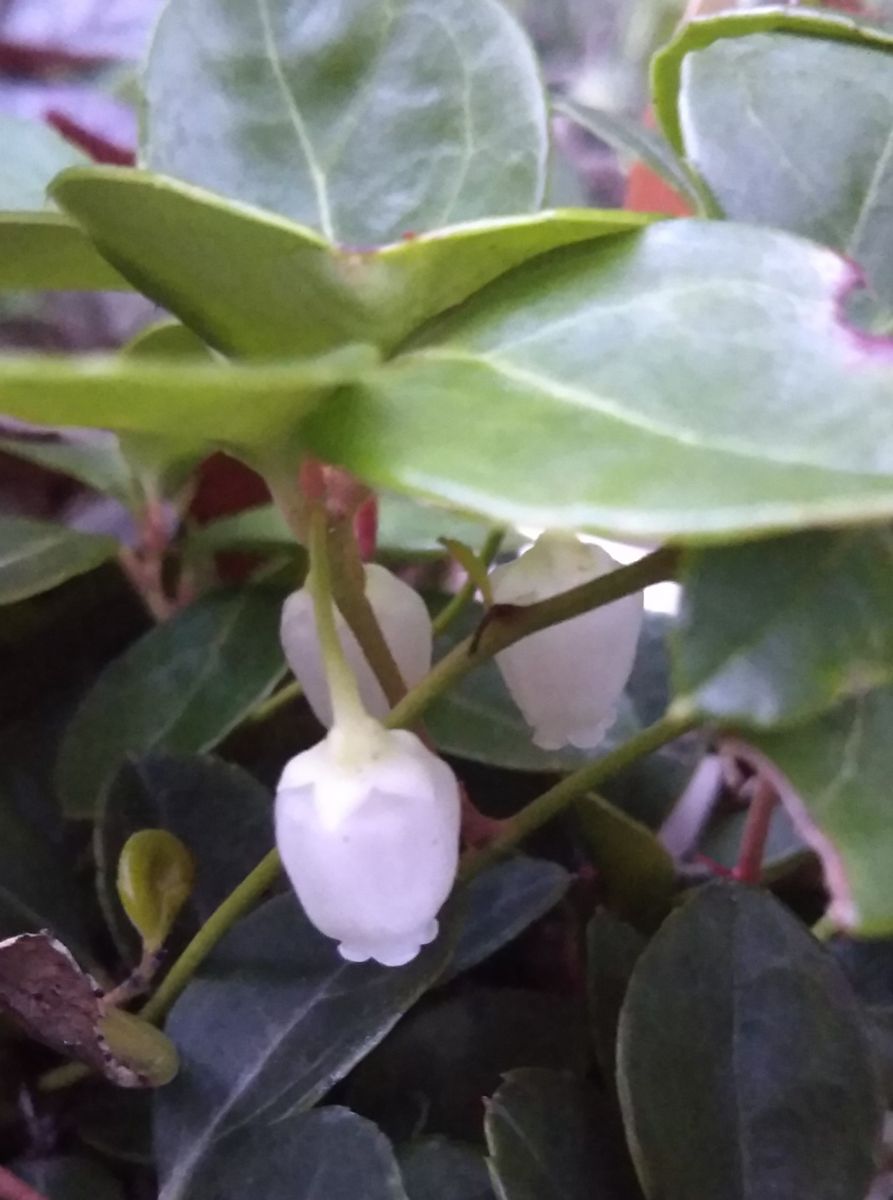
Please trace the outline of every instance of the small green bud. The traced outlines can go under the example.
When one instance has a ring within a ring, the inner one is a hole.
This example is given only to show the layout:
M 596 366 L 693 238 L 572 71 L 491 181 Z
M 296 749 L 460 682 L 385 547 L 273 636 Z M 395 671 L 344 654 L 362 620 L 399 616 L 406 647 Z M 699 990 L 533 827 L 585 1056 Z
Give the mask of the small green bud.
M 178 1056 L 174 1044 L 164 1033 L 134 1014 L 111 1007 L 98 1022 L 97 1031 L 105 1041 L 109 1051 L 120 1067 L 132 1073 L 142 1086 L 159 1087 L 168 1083 L 176 1076 L 179 1066 Z
M 146 829 L 134 833 L 126 842 L 119 857 L 117 879 L 118 894 L 126 914 L 141 936 L 146 952 L 157 951 L 166 939 L 179 912 L 192 891 L 195 873 L 194 859 L 187 847 L 174 835 L 162 829 Z

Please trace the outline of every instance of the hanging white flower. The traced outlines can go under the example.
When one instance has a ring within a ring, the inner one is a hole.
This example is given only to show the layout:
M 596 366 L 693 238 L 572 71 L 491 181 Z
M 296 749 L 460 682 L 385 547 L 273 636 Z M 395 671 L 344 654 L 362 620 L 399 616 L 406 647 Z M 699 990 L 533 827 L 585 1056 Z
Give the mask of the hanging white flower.
M 432 626 L 424 602 L 417 592 L 382 566 L 368 563 L 365 567 L 365 593 L 407 688 L 417 685 L 430 670 L 432 655 Z M 288 597 L 283 608 L 281 623 L 281 639 L 287 661 L 302 687 L 312 710 L 323 725 L 330 729 L 333 720 L 332 705 L 318 634 L 312 597 L 306 585 Z M 355 677 L 363 705 L 372 716 L 382 720 L 391 708 L 359 645 L 339 612 L 335 618 L 338 636 L 350 667 Z
M 556 749 L 568 744 L 588 750 L 599 744 L 613 721 L 617 704 L 631 672 L 643 617 L 643 595 L 640 591 L 526 637 L 495 656 L 510 693 L 533 731 L 533 742 L 544 749 Z M 521 558 L 492 570 L 490 577 L 494 603 L 526 606 L 613 571 L 619 564 L 600 546 L 583 542 L 572 534 L 546 532 Z
M 437 914 L 451 890 L 458 864 L 460 813 L 459 787 L 451 769 L 409 731 L 387 731 L 375 721 L 336 725 L 324 740 L 288 763 L 278 786 L 275 811 L 277 845 L 286 871 L 309 919 L 321 932 L 338 941 L 340 954 L 352 963 L 372 959 L 386 966 L 399 966 L 411 960 L 438 932 Z

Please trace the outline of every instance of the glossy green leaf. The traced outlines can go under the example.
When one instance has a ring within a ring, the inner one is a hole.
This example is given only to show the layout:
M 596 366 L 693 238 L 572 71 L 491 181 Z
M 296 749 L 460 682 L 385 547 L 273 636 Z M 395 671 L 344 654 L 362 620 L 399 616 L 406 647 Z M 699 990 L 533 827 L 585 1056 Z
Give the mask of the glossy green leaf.
M 601 908 L 589 921 L 586 932 L 586 977 L 589 1025 L 602 1077 L 609 1086 L 615 1077 L 617 1032 L 622 1005 L 633 970 L 646 944 L 646 938 L 630 925 Z
M 27 120 L 0 113 L 0 141 L 3 147 L 3 155 L 0 161 L 0 211 L 39 211 L 47 206 L 46 188 L 54 176 L 67 167 L 87 164 L 90 160 L 71 143 L 67 141 L 50 125 L 38 120 Z
M 283 551 L 294 553 L 297 549 L 295 538 L 279 508 L 274 505 L 263 505 L 214 520 L 189 534 L 186 549 L 213 552 L 221 550 L 254 550 L 270 552 Z
M 470 7 L 461 0 L 351 0 L 321 14 L 313 0 L 176 0 L 162 13 L 145 73 L 146 117 L 142 153 L 149 167 L 276 212 L 320 230 L 332 242 L 353 246 L 375 245 L 459 221 L 536 209 L 542 198 L 548 147 L 545 102 L 536 59 L 519 26 L 496 0 L 480 0 Z
M 0 213 L 0 287 L 9 290 L 130 290 L 130 286 L 97 251 L 82 229 L 63 215 L 49 212 L 29 213 Z
M 422 1133 L 438 1133 L 473 1143 L 481 1138 L 482 1099 L 496 1091 L 505 1072 L 523 1065 L 585 1073 L 588 1063 L 588 1044 L 578 1005 L 562 996 L 518 988 L 488 987 L 466 983 L 462 988 L 435 996 L 408 1015 L 385 1041 L 355 1069 L 346 1085 L 346 1103 L 379 1124 L 396 1141 Z
M 473 1148 L 441 1137 L 430 1137 L 411 1144 L 400 1156 L 399 1162 L 408 1200 L 495 1200 L 483 1155 Z
M 408 965 L 397 969 L 347 963 L 338 956 L 335 944 L 309 924 L 291 894 L 272 900 L 232 929 L 211 954 L 172 1010 L 165 1029 L 180 1051 L 181 1069 L 175 1081 L 157 1094 L 155 1124 L 161 1200 L 219 1196 L 221 1163 L 238 1162 L 238 1145 L 261 1144 L 264 1159 L 270 1160 L 270 1132 L 312 1105 L 356 1064 L 386 1033 L 440 973 L 450 951 L 449 937 L 443 935 Z M 350 1152 L 343 1146 L 338 1157 L 349 1160 Z M 307 1193 L 318 1200 L 335 1193 Z
M 808 1196 L 815 1200 L 858 1200 L 870 1187 L 882 1112 L 869 1043 L 858 1004 L 838 967 L 804 927 L 767 893 L 717 883 L 701 890 L 668 920 L 640 958 L 626 996 L 620 1026 L 618 1078 L 628 1140 L 645 1193 L 656 1200 L 777 1200 Z
M 683 560 L 683 609 L 673 640 L 676 692 L 712 719 L 769 727 L 808 719 L 846 698 L 893 681 L 893 532 L 883 528 L 838 532 L 819 531 L 738 546 L 690 551 Z
M 482 546 L 492 528 L 490 524 L 447 508 L 424 504 L 406 496 L 386 492 L 378 496 L 378 545 L 382 554 L 397 557 L 445 557 L 446 552 L 440 539 L 445 536 L 458 538 L 478 548 Z M 502 543 L 502 549 L 519 549 L 525 540 L 513 531 L 507 530 Z
M 678 153 L 685 153 L 680 114 L 683 70 L 689 53 L 705 49 L 725 38 L 739 39 L 754 34 L 794 34 L 884 49 L 893 44 L 893 37 L 879 29 L 862 24 L 847 16 L 837 13 L 768 5 L 750 12 L 726 13 L 686 22 L 675 37 L 655 55 L 652 64 L 652 90 L 656 111 L 667 136 Z M 839 115 L 838 103 L 831 106 L 836 120 Z M 795 99 L 793 91 L 786 98 L 787 103 Z
M 512 1071 L 486 1105 L 485 1127 L 491 1172 L 499 1200 L 613 1200 L 618 1200 L 623 1193 L 614 1184 L 612 1165 L 606 1153 L 604 1103 L 591 1084 L 576 1077 L 549 1070 L 523 1069 Z
M 75 1155 L 58 1155 L 50 1157 L 22 1159 L 11 1163 L 10 1168 L 14 1174 L 37 1190 L 45 1200 L 124 1200 L 125 1192 L 120 1182 L 103 1166 L 91 1158 Z
M 350 342 L 370 342 L 390 350 L 427 319 L 453 306 L 517 264 L 556 247 L 599 238 L 641 226 L 651 218 L 617 211 L 571 210 L 478 221 L 441 230 L 376 250 L 331 247 L 310 229 L 177 181 L 135 170 L 96 168 L 64 172 L 53 186 L 54 199 L 84 227 L 105 256 L 143 292 L 175 314 L 214 347 L 226 353 L 266 356 L 320 353 Z
M 571 883 L 571 875 L 557 863 L 520 856 L 493 866 L 473 879 L 464 893 L 459 936 L 449 970 L 450 976 L 470 969 L 510 942 L 532 923 L 550 911 L 566 893 Z
M 154 754 L 126 762 L 110 788 L 96 830 L 97 887 L 106 916 L 118 943 L 132 959 L 139 959 L 138 948 L 119 907 L 115 886 L 116 867 L 124 844 L 135 831 L 146 828 L 161 828 L 175 835 L 189 850 L 197 863 L 195 881 L 174 935 L 174 948 L 184 936 L 191 936 L 272 847 L 272 799 L 267 789 L 238 767 L 210 756 Z
M 73 577 L 88 572 L 113 556 L 119 547 L 116 539 L 107 536 L 83 533 L 64 526 L 25 517 L 0 515 L 0 604 L 10 604 L 51 589 Z
M 167 435 L 174 429 L 183 440 L 222 446 L 251 457 L 295 436 L 304 415 L 331 390 L 374 362 L 374 350 L 351 346 L 326 358 L 259 365 L 145 361 L 118 357 L 88 357 L 54 360 L 43 357 L 11 356 L 0 360 L 0 406 L 7 414 L 34 422 L 68 425 L 91 425 L 125 433 Z
M 887 342 L 862 338 L 841 322 L 836 300 L 851 278 L 851 268 L 831 252 L 782 233 L 721 222 L 665 221 L 639 233 L 543 255 L 499 280 L 428 329 L 425 342 L 312 414 L 303 432 L 320 457 L 345 465 L 370 482 L 450 503 L 508 524 L 591 529 L 631 537 L 717 538 L 780 528 L 869 520 L 893 513 L 893 451 L 888 412 L 893 390 L 893 354 Z
M 749 735 L 749 739 L 782 773 L 791 786 L 781 785 L 782 797 L 804 841 L 821 856 L 832 901 L 831 914 L 845 928 L 865 936 L 893 935 L 893 888 L 890 871 L 893 837 L 890 820 L 891 726 L 893 719 L 893 686 L 886 685 L 847 701 L 821 716 L 788 729 Z
M 658 131 L 646 127 L 640 118 L 606 110 L 596 109 L 564 97 L 553 100 L 553 111 L 566 118 L 620 154 L 639 160 L 672 187 L 698 211 L 701 207 L 701 199 L 689 173 L 672 148 Z
M 893 113 L 893 38 L 888 38 L 882 51 L 869 41 L 863 45 L 783 34 L 757 34 L 745 37 L 723 38 L 684 59 L 680 111 L 686 154 L 730 219 L 779 226 L 836 248 L 864 268 L 871 290 L 889 309 L 893 304 L 893 243 L 888 216 L 893 197 L 893 169 L 890 165 L 890 129 Z
M 242 1200 L 251 1193 L 267 1200 L 408 1200 L 390 1143 L 373 1124 L 342 1107 L 326 1107 L 305 1114 L 287 1114 L 274 1123 L 258 1123 L 239 1129 L 224 1140 L 205 1170 L 188 1192 L 189 1200 Z M 184 1193 L 171 1191 L 169 1184 L 161 1189 L 160 1200 Z
M 132 834 L 122 848 L 117 865 L 117 891 L 121 904 L 132 924 L 136 928 L 147 951 L 157 951 L 163 944 L 193 888 L 195 873 L 195 860 L 182 841 L 165 829 L 143 828 Z
M 285 670 L 277 631 L 282 597 L 277 591 L 250 586 L 239 591 L 219 591 L 205 596 L 163 624 L 151 630 L 106 667 L 82 701 L 65 734 L 57 766 L 57 786 L 66 812 L 72 816 L 91 817 L 100 811 L 113 780 L 125 758 L 153 751 L 198 752 L 214 746 L 272 689 Z
M 588 855 L 595 869 L 607 903 L 618 916 L 647 931 L 662 919 L 668 911 L 676 883 L 676 873 L 673 859 L 651 830 L 599 796 L 589 795 L 577 802 L 575 809 Z

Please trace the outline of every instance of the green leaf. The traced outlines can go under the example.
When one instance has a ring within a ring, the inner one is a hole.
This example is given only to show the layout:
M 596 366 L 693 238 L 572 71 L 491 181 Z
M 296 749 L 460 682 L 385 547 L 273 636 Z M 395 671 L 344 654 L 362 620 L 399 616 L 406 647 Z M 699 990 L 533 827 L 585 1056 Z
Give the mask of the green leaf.
M 777 33 L 720 39 L 684 59 L 679 106 L 686 153 L 730 219 L 777 226 L 809 237 L 840 250 L 865 269 L 871 289 L 889 309 L 893 304 L 893 240 L 887 216 L 893 199 L 893 169 L 890 165 L 890 128 L 893 117 L 893 38 L 867 40 L 863 45 Z
M 622 1005 L 633 970 L 646 944 L 645 937 L 630 925 L 603 909 L 596 912 L 588 924 L 586 934 L 586 974 L 589 1023 L 596 1054 L 603 1079 L 610 1085 L 615 1080 L 617 1031 Z
M 647 932 L 667 914 L 676 884 L 676 871 L 673 859 L 654 834 L 645 826 L 599 796 L 589 795 L 577 802 L 575 810 L 582 831 L 585 848 L 596 871 L 608 905 L 622 918 Z
M 493 1094 L 505 1072 L 522 1065 L 574 1071 L 582 1075 L 588 1066 L 588 1043 L 577 1004 L 562 997 L 523 989 L 467 984 L 452 993 L 439 993 L 407 1016 L 386 1040 L 353 1071 L 346 1085 L 346 1102 L 381 1126 L 396 1141 L 421 1133 L 439 1133 L 470 1142 L 480 1139 L 482 1098 Z
M 37 434 L 33 431 L 15 436 L 0 436 L 0 449 L 7 453 L 69 476 L 97 491 L 110 494 L 126 503 L 132 499 L 134 483 L 132 474 L 115 435 L 98 430 L 63 429 L 51 432 L 40 430 Z
M 0 213 L 0 288 L 7 290 L 130 290 L 130 285 L 97 252 L 90 240 L 76 224 L 62 215 L 50 212 L 24 213 Z
M 710 719 L 767 727 L 803 721 L 849 697 L 893 681 L 893 532 L 880 528 L 839 532 L 819 531 L 741 545 L 690 551 L 683 560 L 683 614 L 672 638 L 676 692 Z
M 651 71 L 652 93 L 656 111 L 667 137 L 678 153 L 684 153 L 680 113 L 682 81 L 687 56 L 692 52 L 702 50 L 725 38 L 742 38 L 752 34 L 785 33 L 882 48 L 893 45 L 893 37 L 878 29 L 861 24 L 842 14 L 778 6 L 759 8 L 754 12 L 726 13 L 684 23 L 675 37 L 654 56 Z M 832 102 L 829 112 L 839 117 L 840 104 Z M 785 97 L 786 105 L 795 98 L 792 91 Z
M 772 815 L 763 851 L 760 879 L 766 886 L 791 872 L 811 854 L 810 849 L 784 805 L 777 805 Z M 715 813 L 698 839 L 698 851 L 714 863 L 731 871 L 738 863 L 749 814 L 748 809 L 733 811 L 720 811 Z
M 512 1071 L 486 1105 L 485 1129 L 490 1157 L 490 1170 L 500 1200 L 618 1200 L 622 1194 L 613 1183 L 613 1168 L 605 1146 L 605 1113 L 600 1096 L 590 1084 L 573 1076 L 549 1070 L 524 1069 Z
M 298 1115 L 289 1113 L 274 1123 L 259 1122 L 243 1127 L 226 1138 L 188 1193 L 190 1200 L 242 1200 L 251 1193 L 267 1200 L 407 1200 L 396 1159 L 388 1141 L 375 1126 L 344 1107 L 329 1107 Z M 184 1194 L 168 1183 L 162 1187 L 159 1200 Z
M 893 890 L 889 879 L 893 839 L 889 814 L 889 783 L 891 772 L 890 728 L 893 721 L 893 686 L 887 685 L 847 701 L 819 717 L 790 729 L 749 734 L 748 738 L 778 769 L 784 778 L 779 781 L 782 798 L 804 841 L 821 856 L 832 901 L 831 916 L 845 928 L 860 935 L 875 937 L 893 934 Z
M 212 552 L 235 549 L 239 550 L 284 551 L 295 553 L 298 549 L 295 538 L 279 508 L 274 505 L 263 505 L 214 520 L 190 533 L 186 545 L 189 550 Z
M 250 1146 L 263 1147 L 261 1160 L 251 1150 L 252 1161 L 276 1162 L 270 1151 L 270 1133 L 312 1105 L 370 1051 L 440 973 L 450 952 L 449 937 L 443 935 L 408 965 L 397 969 L 345 963 L 338 955 L 334 943 L 317 932 L 305 918 L 291 894 L 270 901 L 231 930 L 214 951 L 172 1010 L 165 1029 L 181 1053 L 181 1070 L 172 1084 L 156 1093 L 155 1136 L 161 1185 L 160 1200 L 179 1200 L 218 1197 L 223 1165 L 235 1168 Z M 352 1157 L 343 1143 L 337 1156 L 342 1162 Z M 365 1192 L 343 1192 L 345 1200 Z M 324 1190 L 307 1196 L 335 1196 Z
M 547 117 L 539 71 L 532 49 L 517 24 L 495 0 L 480 0 L 471 7 L 462 0 L 347 0 L 321 18 L 312 0 L 176 0 L 161 15 L 145 75 L 146 116 L 143 157 L 149 167 L 281 214 L 320 230 L 329 241 L 365 247 L 459 221 L 536 209 L 542 199 L 547 153 Z
M 701 207 L 701 199 L 689 173 L 672 148 L 658 132 L 645 126 L 640 119 L 620 113 L 596 109 L 564 97 L 553 100 L 553 110 L 621 154 L 639 160 L 665 181 L 698 211 Z
M 4 760 L 0 782 L 0 939 L 24 932 L 51 931 L 53 935 L 79 951 L 87 944 L 88 936 L 84 918 L 84 907 L 66 855 L 21 809 L 15 802 L 16 783 L 29 789 L 21 799 L 34 805 L 42 798 L 29 795 L 34 779 L 18 780 Z
M 486 1165 L 482 1155 L 472 1148 L 441 1137 L 431 1137 L 412 1143 L 401 1153 L 399 1161 L 408 1200 L 494 1200 Z
M 851 268 L 831 252 L 779 232 L 724 223 L 683 220 L 658 224 L 641 232 L 543 255 L 496 282 L 429 328 L 423 345 L 386 365 L 312 414 L 303 432 L 319 457 L 345 465 L 372 483 L 454 505 L 512 525 L 593 529 L 623 537 L 695 539 L 726 537 L 782 528 L 878 519 L 893 512 L 893 450 L 888 413 L 893 387 L 893 359 L 888 342 L 863 338 L 841 322 L 836 300 L 851 279 Z
M 54 199 L 84 227 L 104 255 L 143 292 L 177 316 L 211 345 L 226 353 L 260 356 L 317 354 L 351 342 L 370 342 L 390 351 L 429 318 L 453 306 L 517 264 L 556 247 L 599 238 L 641 226 L 652 218 L 618 211 L 570 210 L 479 221 L 438 231 L 374 251 L 332 247 L 310 229 L 177 181 L 135 170 L 96 168 L 65 171 L 53 186 Z
M 94 1160 L 84 1156 L 70 1155 L 60 1155 L 51 1157 L 24 1159 L 10 1163 L 10 1169 L 15 1175 L 29 1184 L 46 1200 L 124 1200 L 125 1192 L 120 1182 L 105 1168 Z
M 119 945 L 137 960 L 139 950 L 124 918 L 116 896 L 115 877 L 120 852 L 132 832 L 147 828 L 165 829 L 180 839 L 195 857 L 197 878 L 179 922 L 177 942 L 193 934 L 272 847 L 272 801 L 267 789 L 238 767 L 212 757 L 154 754 L 124 764 L 110 788 L 96 829 L 97 884 L 102 905 Z
M 25 517 L 0 515 L 0 604 L 10 604 L 52 589 L 70 578 L 90 571 L 114 555 L 119 545 L 113 537 L 80 532 L 66 527 Z
M 465 890 L 463 916 L 459 937 L 449 969 L 450 976 L 467 970 L 483 961 L 512 940 L 531 924 L 551 910 L 562 898 L 570 886 L 571 876 L 564 868 L 553 862 L 519 856 L 496 865 L 474 878 Z
M 0 162 L 0 211 L 38 211 L 47 206 L 46 190 L 53 177 L 68 166 L 87 165 L 90 160 L 51 126 L 39 120 L 27 120 L 0 113 L 0 140 L 3 146 L 3 156 Z
M 445 557 L 445 550 L 440 538 L 447 536 L 460 539 L 474 546 L 482 546 L 492 527 L 490 524 L 450 509 L 423 504 L 402 495 L 385 493 L 378 496 L 378 546 L 382 554 L 397 557 Z M 525 540 L 509 530 L 502 544 L 502 549 L 519 549 Z
M 57 763 L 57 786 L 65 810 L 70 816 L 93 817 L 100 810 L 117 771 L 127 757 L 155 751 L 200 752 L 218 743 L 275 685 L 285 670 L 277 631 L 282 597 L 277 591 L 248 587 L 238 591 L 223 590 L 207 595 L 160 626 L 149 631 L 104 670 L 80 704 L 66 732 Z
M 11 356 L 0 360 L 0 405 L 6 414 L 30 421 L 52 424 L 96 426 L 124 433 L 167 435 L 174 429 L 184 441 L 227 447 L 248 457 L 268 452 L 270 447 L 294 438 L 304 414 L 328 392 L 370 365 L 376 355 L 367 347 L 349 347 L 323 359 L 249 365 L 142 360 L 134 358 L 92 356 L 54 361 L 45 357 Z
M 628 1139 L 646 1196 L 663 1200 L 742 1200 L 808 1196 L 813 1200 L 854 1200 L 865 1195 L 871 1183 L 882 1112 L 867 1036 L 857 1002 L 838 967 L 806 929 L 767 893 L 716 883 L 700 891 L 667 921 L 637 962 L 622 1011 L 618 1056 L 618 1080 Z

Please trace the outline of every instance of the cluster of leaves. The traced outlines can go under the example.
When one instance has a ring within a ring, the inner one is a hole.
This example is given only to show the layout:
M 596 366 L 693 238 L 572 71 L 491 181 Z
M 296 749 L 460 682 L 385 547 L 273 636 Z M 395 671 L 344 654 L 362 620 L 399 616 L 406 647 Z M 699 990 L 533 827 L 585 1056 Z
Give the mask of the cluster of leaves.
M 0 945 L 0 999 L 56 1050 L 63 1044 L 109 1076 L 65 1087 L 52 1058 L 3 1026 L 0 1132 L 17 1173 L 51 1196 L 118 1195 L 156 1173 L 162 1200 L 227 1200 L 254 1191 L 269 1197 L 388 1200 L 770 1196 L 863 1200 L 880 1166 L 881 1122 L 890 1097 L 890 964 L 844 936 L 823 949 L 801 919 L 820 912 L 817 853 L 834 923 L 860 938 L 893 936 L 893 826 L 888 811 L 893 705 L 893 291 L 889 119 L 893 103 L 893 37 L 845 18 L 787 9 L 712 17 L 689 25 L 653 61 L 653 99 L 663 135 L 642 135 L 560 98 L 562 114 L 648 160 L 700 215 L 685 221 L 590 209 L 545 210 L 549 105 L 530 44 L 498 0 L 259 0 L 172 0 L 161 17 L 143 81 L 146 103 L 139 169 L 92 166 L 42 126 L 22 127 L 0 214 L 0 287 L 138 291 L 171 316 L 116 356 L 0 358 L 0 411 L 53 430 L 2 447 L 71 477 L 127 514 L 109 535 L 18 516 L 0 516 L 0 589 L 8 686 L 0 700 L 0 933 L 49 930 L 109 988 L 145 962 L 114 883 L 131 833 L 166 829 L 191 851 L 196 878 L 165 946 L 173 962 L 271 846 L 270 787 L 287 757 L 319 736 L 304 708 L 273 697 L 284 676 L 277 615 L 303 564 L 285 519 L 269 505 L 198 528 L 182 518 L 197 463 L 220 450 L 260 473 L 280 500 L 307 453 L 381 489 L 379 551 L 435 586 L 442 574 L 441 535 L 481 544 L 492 525 L 564 527 L 677 548 L 684 606 L 678 623 L 650 622 L 619 722 L 602 754 L 672 711 L 700 728 L 676 747 L 642 757 L 563 817 L 528 856 L 498 861 L 456 892 L 437 942 L 400 970 L 344 964 L 278 886 L 200 962 L 164 1024 L 180 1058 L 175 1080 L 152 1091 L 120 1091 L 114 1082 L 162 1077 L 106 1024 L 83 977 L 46 941 L 35 977 L 13 977 L 26 941 Z M 427 730 L 489 815 L 506 817 L 585 757 L 536 750 L 489 663 L 430 705 Z M 718 865 L 738 862 L 744 812 L 721 812 L 673 858 L 665 819 L 705 765 L 706 729 L 732 737 L 781 794 L 763 868 L 798 913 L 767 892 L 715 881 L 685 896 L 694 845 Z M 251 552 L 248 578 L 218 587 L 222 551 Z M 115 562 L 162 621 L 149 629 Z

